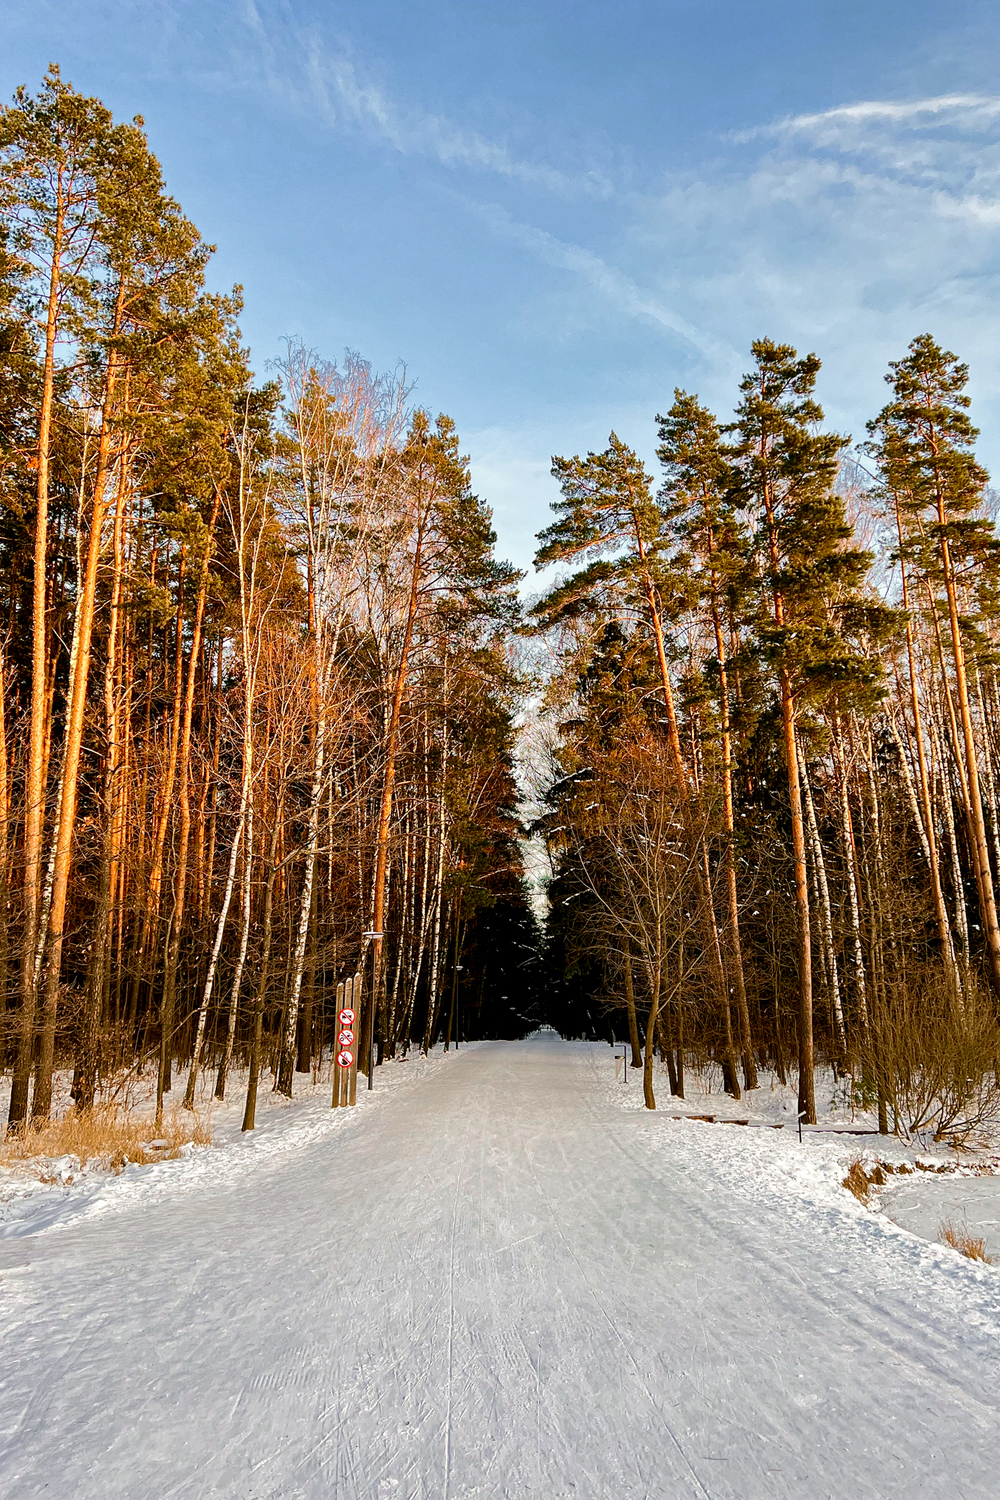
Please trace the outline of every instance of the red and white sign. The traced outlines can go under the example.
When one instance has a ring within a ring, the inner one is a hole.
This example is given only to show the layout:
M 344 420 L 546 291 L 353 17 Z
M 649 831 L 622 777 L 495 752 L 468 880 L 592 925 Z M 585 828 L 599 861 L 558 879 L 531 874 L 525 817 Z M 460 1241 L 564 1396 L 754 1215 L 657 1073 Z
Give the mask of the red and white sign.
M 355 1039 L 353 1030 L 345 1028 L 339 1033 L 338 1042 L 341 1047 L 349 1047 L 353 1045 Z
M 347 1027 L 351 1027 L 355 1019 L 355 1011 L 350 1008 L 343 1008 L 339 1014 L 339 1020 L 341 1025 Z
M 338 1053 L 337 1060 L 339 1066 L 345 1069 L 351 1067 L 354 1061 L 353 1053 L 349 1050 L 343 1050 Z

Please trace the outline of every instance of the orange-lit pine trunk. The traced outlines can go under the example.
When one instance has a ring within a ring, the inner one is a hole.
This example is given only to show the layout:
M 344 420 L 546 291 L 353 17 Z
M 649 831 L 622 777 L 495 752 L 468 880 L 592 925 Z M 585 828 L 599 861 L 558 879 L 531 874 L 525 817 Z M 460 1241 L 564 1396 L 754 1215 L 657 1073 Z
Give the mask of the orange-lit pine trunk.
M 396 675 L 387 730 L 382 792 L 377 830 L 376 863 L 373 884 L 372 988 L 368 1003 L 367 1030 L 362 1037 L 360 1066 L 371 1074 L 375 1016 L 382 976 L 386 880 L 401 710 L 419 601 L 424 534 L 429 517 L 429 501 L 418 522 L 404 635 Z
M 58 996 L 69 879 L 76 822 L 79 776 L 96 598 L 98 567 L 102 546 L 102 531 L 111 466 L 112 418 L 120 360 L 114 342 L 109 349 L 85 571 L 77 603 L 72 650 L 61 794 L 57 821 L 51 904 L 49 909 L 47 966 L 45 970 L 40 1044 L 32 1106 L 32 1119 L 45 1120 L 50 1113 Z M 124 282 L 119 282 L 111 339 L 118 336 L 124 303 Z
M 26 768 L 23 897 L 18 1034 L 8 1118 L 10 1126 L 20 1129 L 27 1117 L 36 1007 L 36 953 L 41 915 L 42 853 L 50 723 L 47 698 L 48 659 L 47 598 L 48 513 L 51 430 L 54 395 L 55 346 L 57 334 L 66 207 L 62 169 L 58 174 L 53 242 L 46 313 L 45 347 L 37 451 L 37 471 L 32 604 L 32 677 L 28 759 Z
M 179 808 L 177 857 L 174 879 L 174 905 L 165 959 L 161 1013 L 161 1044 L 157 1099 L 157 1119 L 161 1118 L 163 1095 L 169 1089 L 176 1007 L 176 983 L 186 902 L 191 823 L 190 792 L 191 741 L 196 680 L 201 654 L 201 644 L 212 546 L 221 500 L 221 491 L 216 488 L 207 543 L 200 574 L 191 647 L 186 680 L 178 763 Z

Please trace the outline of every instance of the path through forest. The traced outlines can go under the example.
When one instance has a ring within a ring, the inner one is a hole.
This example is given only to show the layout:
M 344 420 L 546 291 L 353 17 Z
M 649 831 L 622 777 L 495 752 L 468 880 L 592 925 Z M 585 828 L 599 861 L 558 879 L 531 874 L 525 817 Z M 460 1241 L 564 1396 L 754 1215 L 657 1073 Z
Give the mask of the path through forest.
M 477 1045 L 396 1090 L 351 1127 L 257 1162 L 224 1181 L 179 1177 L 176 1195 L 0 1244 L 0 1490 L 21 1500 L 373 1500 L 377 1497 L 541 1497 L 545 1500 L 772 1500 L 994 1500 L 1000 1490 L 1000 1278 L 903 1233 L 767 1164 L 790 1157 L 795 1138 L 677 1123 L 616 1107 L 597 1079 L 609 1070 L 609 1050 L 540 1035 L 523 1042 Z

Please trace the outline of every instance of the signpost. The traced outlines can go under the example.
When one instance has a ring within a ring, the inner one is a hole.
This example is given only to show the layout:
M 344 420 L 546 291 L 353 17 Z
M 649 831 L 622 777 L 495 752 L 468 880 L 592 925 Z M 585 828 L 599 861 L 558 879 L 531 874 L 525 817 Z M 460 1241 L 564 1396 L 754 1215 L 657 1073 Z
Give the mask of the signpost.
M 360 1003 L 361 991 L 361 974 L 357 974 L 338 984 L 336 994 L 338 1032 L 334 1071 L 332 1107 L 356 1105 L 357 1060 L 355 1024 L 357 1007 Z

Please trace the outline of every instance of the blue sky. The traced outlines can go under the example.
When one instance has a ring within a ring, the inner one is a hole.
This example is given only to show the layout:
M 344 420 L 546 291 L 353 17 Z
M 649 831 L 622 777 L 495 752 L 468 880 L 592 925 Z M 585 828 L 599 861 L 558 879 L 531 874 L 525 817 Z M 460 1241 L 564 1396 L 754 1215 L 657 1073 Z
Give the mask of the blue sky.
M 213 283 L 245 286 L 243 329 L 260 372 L 291 335 L 329 356 L 354 346 L 381 368 L 405 360 L 423 402 L 456 417 L 478 489 L 493 505 L 502 549 L 524 567 L 554 492 L 549 456 L 602 445 L 611 426 L 652 459 L 655 413 L 669 405 L 675 384 L 697 392 L 726 416 L 753 337 L 767 333 L 823 357 L 820 391 L 831 424 L 861 439 L 865 420 L 882 405 L 884 368 L 917 332 L 930 331 L 970 361 L 984 461 L 1000 472 L 1000 84 L 1000 7 L 966 0 L 837 0 L 618 1 L 523 0 L 341 3 L 333 0 L 0 0 L 0 95 L 37 82 L 51 59 L 79 89 L 100 95 L 121 117 L 142 113 L 171 190 L 217 251 Z

